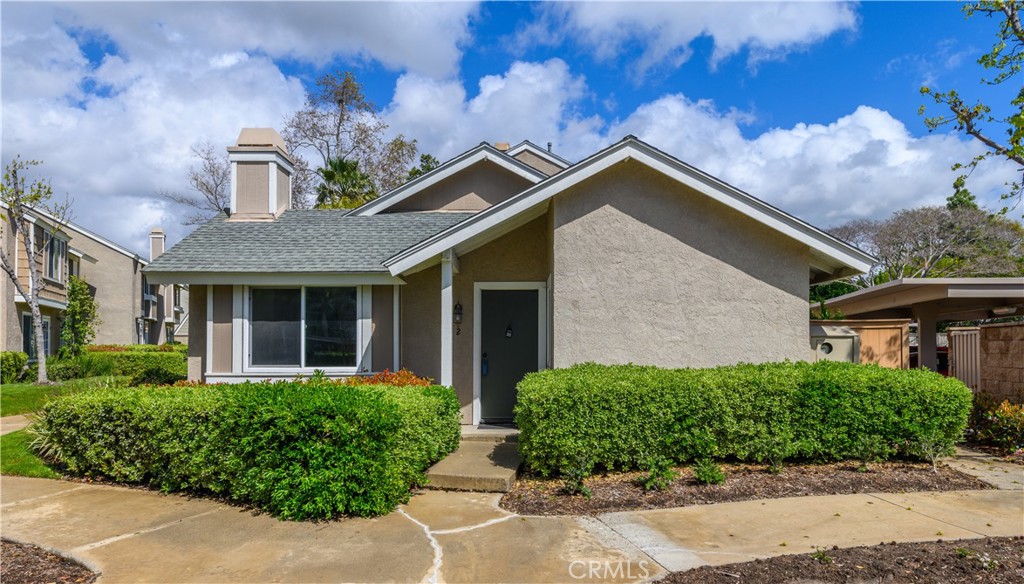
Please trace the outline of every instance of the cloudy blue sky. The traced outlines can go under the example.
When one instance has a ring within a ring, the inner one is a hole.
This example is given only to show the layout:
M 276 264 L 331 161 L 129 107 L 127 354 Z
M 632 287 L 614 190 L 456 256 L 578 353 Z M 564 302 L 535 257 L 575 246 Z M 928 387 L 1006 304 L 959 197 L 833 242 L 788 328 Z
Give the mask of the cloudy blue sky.
M 918 113 L 922 83 L 1006 103 L 1011 88 L 981 88 L 977 57 L 991 47 L 998 21 L 981 17 L 965 20 L 956 2 L 861 3 L 793 2 L 511 3 L 195 2 L 4 2 L 0 5 L 2 41 L 2 159 L 5 164 L 16 154 L 41 160 L 58 193 L 71 195 L 77 222 L 141 252 L 151 226 L 163 225 L 174 242 L 188 231 L 180 223 L 182 211 L 154 194 L 161 189 L 184 190 L 190 146 L 202 140 L 226 147 L 244 126 L 282 126 L 283 119 L 302 105 L 304 90 L 323 71 L 353 70 L 394 131 L 417 139 L 421 150 L 445 160 L 482 141 L 553 143 L 557 153 L 576 161 L 630 133 L 779 207 L 825 228 L 857 217 L 883 217 L 900 208 L 941 203 L 951 193 L 951 164 L 980 152 L 978 144 L 945 132 L 928 133 Z M 1013 166 L 991 163 L 974 173 L 968 186 L 984 203 L 996 208 L 1000 186 L 1014 175 Z

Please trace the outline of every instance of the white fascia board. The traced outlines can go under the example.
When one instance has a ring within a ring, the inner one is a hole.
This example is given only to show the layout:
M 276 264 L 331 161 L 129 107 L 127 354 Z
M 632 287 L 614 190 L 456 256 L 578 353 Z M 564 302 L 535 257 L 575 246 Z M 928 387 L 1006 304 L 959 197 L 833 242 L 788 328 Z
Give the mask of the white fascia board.
M 293 173 L 294 169 L 294 165 L 282 153 L 276 152 L 229 152 L 229 162 L 273 162 L 285 168 L 289 173 Z
M 56 308 L 54 309 L 64 310 L 67 308 L 67 304 L 62 302 L 46 299 L 41 297 L 38 299 L 41 307 Z M 14 297 L 15 304 L 16 303 L 28 304 L 28 300 L 21 295 L 16 293 Z
M 145 273 L 149 284 L 241 285 L 271 286 L 269 285 L 298 286 L 302 285 L 315 286 L 395 285 L 404 285 L 404 280 L 385 273 L 305 273 L 301 272 L 279 273 L 199 272 L 185 272 L 156 271 Z
M 528 141 L 525 141 L 507 150 L 506 154 L 513 157 L 522 152 L 527 151 L 562 169 L 567 168 L 573 164 L 567 160 Z
M 435 169 L 399 187 L 380 197 L 353 210 L 351 216 L 369 216 L 374 215 L 452 176 L 473 165 L 483 161 L 490 161 L 535 184 L 545 179 L 547 175 L 485 144 L 481 145 L 449 161 Z
M 494 206 L 383 262 L 393 275 L 397 275 L 519 214 L 621 162 L 635 160 L 674 179 L 715 200 L 806 245 L 843 267 L 848 267 L 865 273 L 874 263 L 873 257 L 827 234 L 820 230 L 686 164 L 679 161 L 633 138 L 628 138 L 581 162 L 516 196 Z

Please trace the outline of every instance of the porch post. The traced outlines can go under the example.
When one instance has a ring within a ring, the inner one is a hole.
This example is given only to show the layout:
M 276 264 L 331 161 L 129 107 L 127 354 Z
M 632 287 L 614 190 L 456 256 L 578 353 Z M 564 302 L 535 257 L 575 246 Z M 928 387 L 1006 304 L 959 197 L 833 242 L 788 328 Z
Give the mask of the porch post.
M 453 356 L 453 338 L 452 334 L 453 306 L 453 250 L 447 250 L 442 254 L 441 265 L 441 332 L 440 355 L 441 360 L 440 367 L 440 385 L 451 386 L 452 382 Z
M 913 312 L 918 324 L 918 366 L 927 368 L 932 371 L 937 371 L 937 344 L 936 340 L 937 326 L 937 309 L 927 306 L 913 306 Z

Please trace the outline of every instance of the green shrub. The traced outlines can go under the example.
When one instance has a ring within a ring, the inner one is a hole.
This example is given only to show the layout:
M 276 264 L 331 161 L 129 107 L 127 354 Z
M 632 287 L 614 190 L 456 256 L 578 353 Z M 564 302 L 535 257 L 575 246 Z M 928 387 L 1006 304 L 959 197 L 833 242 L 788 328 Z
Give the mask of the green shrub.
M 840 460 L 856 457 L 862 436 L 878 436 L 883 444 L 896 446 L 901 454 L 914 455 L 913 445 L 926 436 L 937 436 L 941 443 L 951 445 L 962 436 L 970 408 L 971 392 L 961 382 L 924 370 L 899 370 L 835 362 L 799 363 L 730 366 L 711 369 L 663 369 L 637 365 L 604 366 L 591 363 L 528 374 L 519 384 L 515 415 L 520 431 L 520 451 L 528 467 L 544 475 L 562 473 L 580 453 L 586 453 L 599 469 L 635 469 L 646 456 L 660 455 L 678 464 L 696 459 L 734 457 L 741 460 L 762 460 L 778 467 L 785 458 Z
M 176 376 L 181 379 L 187 377 L 187 357 L 179 351 L 127 351 L 123 352 L 88 352 L 82 359 L 84 376 L 111 375 L 121 375 L 134 376 L 153 369 L 160 369 L 166 372 L 165 377 Z
M 710 485 L 723 483 L 725 479 L 724 473 L 718 464 L 708 458 L 703 458 L 698 460 L 694 463 L 693 472 L 695 480 L 701 483 Z
M 130 385 L 172 385 L 180 381 L 185 380 L 185 376 L 174 371 L 159 367 L 151 367 L 137 373 L 131 378 Z
M 53 381 L 64 381 L 83 377 L 83 370 L 81 362 L 76 358 L 47 358 L 47 374 L 49 379 Z
M 677 473 L 673 468 L 672 462 L 668 459 L 662 456 L 650 456 L 642 463 L 642 467 L 647 473 L 638 479 L 638 483 L 647 491 L 655 490 L 660 491 L 667 489 L 677 477 Z
M 21 377 L 28 360 L 27 354 L 20 352 L 5 351 L 0 353 L 0 383 L 5 384 L 16 383 Z
M 214 493 L 288 519 L 327 519 L 341 514 L 370 515 L 386 513 L 407 499 L 410 487 L 425 482 L 425 468 L 458 447 L 461 415 L 458 401 L 452 389 L 440 387 L 347 386 L 334 384 L 270 382 L 216 386 L 103 389 L 68 396 L 45 405 L 37 425 L 39 451 L 78 475 L 101 476 L 117 481 L 143 483 L 168 491 L 184 489 Z
M 103 353 L 112 352 L 116 353 L 129 352 L 174 352 L 187 354 L 188 346 L 182 343 L 166 343 L 161 345 L 141 344 L 120 345 L 116 344 L 90 345 L 86 347 L 86 352 L 99 353 Z
M 1008 452 L 1012 452 L 1024 447 L 1024 404 L 1013 404 L 1006 400 L 999 402 L 987 394 L 976 394 L 972 411 L 970 425 L 973 436 L 977 441 L 996 446 Z

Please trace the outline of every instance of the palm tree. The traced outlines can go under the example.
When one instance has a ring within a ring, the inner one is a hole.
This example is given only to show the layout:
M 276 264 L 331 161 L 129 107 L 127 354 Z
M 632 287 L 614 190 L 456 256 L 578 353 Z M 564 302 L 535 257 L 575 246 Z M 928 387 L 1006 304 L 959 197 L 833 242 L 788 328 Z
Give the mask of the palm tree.
M 377 197 L 377 193 L 371 178 L 365 173 L 359 170 L 358 161 L 339 158 L 330 158 L 326 167 L 318 168 L 317 172 L 324 181 L 316 188 L 317 196 L 316 208 L 355 208 Z

